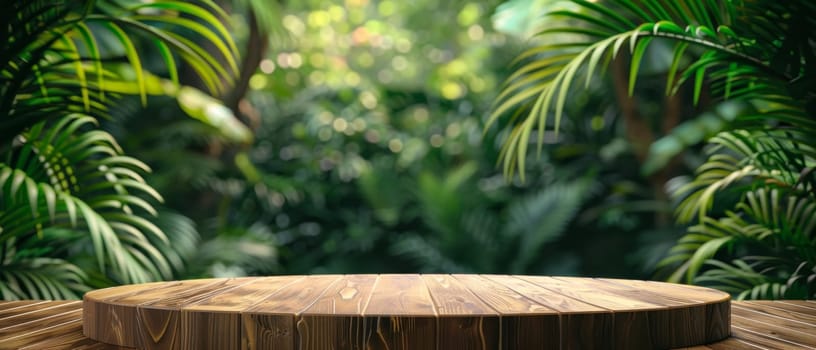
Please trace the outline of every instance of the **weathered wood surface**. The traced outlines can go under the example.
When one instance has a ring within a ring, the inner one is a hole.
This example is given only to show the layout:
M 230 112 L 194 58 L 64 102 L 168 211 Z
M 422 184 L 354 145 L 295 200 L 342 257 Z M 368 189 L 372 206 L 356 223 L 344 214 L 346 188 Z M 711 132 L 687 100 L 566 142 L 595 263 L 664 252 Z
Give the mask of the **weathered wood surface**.
M 816 340 L 812 339 L 816 331 L 816 303 L 800 301 L 748 301 L 732 303 L 731 337 L 723 341 L 687 348 L 696 350 L 816 349 Z M 86 337 L 81 330 L 82 316 L 80 302 L 49 301 L 26 301 L 0 302 L 0 349 L 64 349 L 131 350 L 135 348 L 120 347 L 98 342 Z M 482 301 L 494 310 L 510 315 L 520 312 L 533 311 L 545 314 L 547 310 L 501 286 L 479 276 L 466 276 L 462 282 L 471 291 L 498 290 L 499 296 L 494 295 Z M 334 310 L 345 310 L 350 313 L 362 312 L 367 292 L 358 287 L 369 285 L 364 280 L 350 281 L 345 284 L 338 284 L 310 307 L 316 316 L 330 313 Z M 532 335 L 541 335 L 543 328 L 552 324 L 531 322 L 523 323 L 524 318 L 515 318 L 504 316 L 501 323 L 515 332 L 503 335 L 502 346 L 493 349 L 531 349 L 506 338 L 513 338 L 525 333 Z M 337 340 L 335 344 L 330 344 L 324 349 L 353 349 L 350 343 Z M 339 299 L 340 303 L 331 303 L 333 292 L 341 292 L 345 297 Z M 251 283 L 233 291 L 237 294 L 242 290 L 252 295 Z M 453 345 L 448 349 L 466 349 L 472 347 Z M 327 334 L 340 338 L 334 334 Z
M 730 325 L 730 298 L 726 293 L 698 287 L 653 282 L 605 279 L 493 275 L 408 275 L 327 275 L 195 280 L 110 288 L 87 293 L 84 298 L 84 331 L 89 338 L 107 343 L 144 349 L 315 349 L 513 349 L 596 348 L 641 349 L 668 348 L 704 344 L 727 338 Z

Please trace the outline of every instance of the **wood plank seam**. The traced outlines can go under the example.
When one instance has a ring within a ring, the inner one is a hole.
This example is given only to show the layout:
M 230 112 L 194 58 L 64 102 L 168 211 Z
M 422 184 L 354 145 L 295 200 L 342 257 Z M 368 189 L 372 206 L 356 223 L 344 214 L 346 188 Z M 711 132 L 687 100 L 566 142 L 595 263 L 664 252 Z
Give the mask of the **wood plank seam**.
M 741 331 L 757 337 L 765 339 L 774 343 L 778 343 L 782 345 L 791 346 L 798 348 L 803 348 L 812 349 L 814 348 L 803 344 L 801 344 L 785 339 L 770 337 L 766 334 L 761 332 L 757 332 L 740 326 L 732 325 L 733 329 Z M 743 336 L 738 333 L 734 337 L 741 340 Z
M 35 324 L 44 320 L 57 319 L 64 316 L 74 313 L 81 312 L 78 310 L 71 310 L 67 311 L 37 319 L 20 323 L 14 324 L 0 329 L 0 331 L 7 330 L 13 328 L 18 328 L 28 325 Z
M 790 321 L 812 327 L 816 327 L 816 323 L 812 323 L 798 320 L 791 318 L 787 318 L 777 315 L 770 313 L 765 312 L 761 310 L 757 310 L 738 305 L 731 306 L 735 309 L 742 310 L 750 313 L 754 313 L 781 320 L 785 320 Z M 787 311 L 790 313 L 795 313 L 793 312 Z
M 311 302 L 304 307 L 301 308 L 301 310 L 293 314 L 296 320 L 295 323 L 297 331 L 298 330 L 302 329 L 299 327 L 308 325 L 303 321 L 302 313 L 309 309 L 311 307 L 327 293 L 335 284 L 339 284 L 343 279 L 342 277 L 336 279 L 324 288 L 322 292 Z M 301 343 L 302 341 L 301 336 L 296 336 L 298 337 L 294 337 L 296 349 L 302 349 Z M 300 331 L 299 335 L 303 333 Z
M 27 333 L 21 333 L 10 337 L 4 338 L 4 341 L 11 341 L 23 337 L 33 335 L 31 334 L 45 333 L 51 330 L 62 328 L 73 325 L 81 325 L 81 318 L 64 322 L 53 325 L 48 326 L 44 328 L 39 328 Z M 37 320 L 33 323 L 39 323 L 42 319 Z
M 690 349 L 723 349 L 757 348 L 768 349 L 772 346 L 762 346 L 739 337 L 743 336 L 746 333 L 751 334 L 755 337 L 761 337 L 772 342 L 768 344 L 777 344 L 773 348 L 795 347 L 800 348 L 815 345 L 793 342 L 787 342 L 783 339 L 777 339 L 770 337 L 766 334 L 759 332 L 755 332 L 749 327 L 744 327 L 734 324 L 737 331 L 734 337 L 725 342 L 716 343 L 705 346 L 694 347 Z M 50 327 L 53 329 L 62 328 L 69 330 L 73 329 L 81 339 L 82 335 L 79 332 L 79 324 L 82 320 L 78 312 L 76 321 L 70 321 Z M 778 302 L 737 302 L 734 309 L 745 309 L 757 304 L 766 308 L 769 304 L 775 306 L 786 305 Z M 38 339 L 39 342 L 31 345 L 23 345 L 27 348 L 40 349 L 46 346 L 34 346 L 37 344 L 49 344 L 47 341 L 43 342 Z M 44 303 L 40 303 L 47 306 L 40 309 L 42 316 L 48 316 L 46 311 L 54 310 L 54 307 L 49 307 Z M 2 344 L 8 344 L 8 337 L 4 338 L 0 338 L 0 348 L 9 348 Z M 32 311 L 18 305 L 13 309 L 22 310 L 28 312 Z M 105 347 L 102 344 L 85 346 L 88 348 Z M 74 339 L 75 336 L 65 335 L 57 338 Z M 789 302 L 788 304 L 794 306 L 798 303 L 804 302 Z M 0 308 L 0 310 L 6 311 L 10 309 Z M 14 334 L 13 337 L 18 338 L 19 334 Z M 51 306 L 56 305 L 52 302 L 48 302 Z M 29 333 L 41 333 L 35 331 Z M 743 316 L 742 320 L 747 319 Z M 780 321 L 784 321 L 783 317 Z
M 732 328 L 749 333 L 753 334 L 753 335 L 772 340 L 776 342 L 785 343 L 799 347 L 803 348 L 812 349 L 816 349 L 816 347 L 809 346 L 805 344 L 803 344 L 790 340 L 771 336 L 768 334 L 760 332 L 741 326 L 732 324 Z
M 379 282 L 380 282 L 381 276 L 382 275 L 378 274 L 375 279 L 371 292 L 369 293 L 367 301 L 363 308 L 360 315 L 364 315 L 366 310 L 369 306 L 374 294 L 374 289 L 375 291 Z
M 730 338 L 737 342 L 754 348 L 766 350 L 771 350 L 771 349 L 755 344 L 750 343 L 744 340 L 737 338 Z
M 33 310 L 18 314 L 8 317 L 4 317 L 0 318 L 0 321 L 6 321 L 10 320 L 14 318 L 22 318 L 40 313 L 48 310 L 65 308 L 69 308 L 73 305 L 81 305 L 81 301 L 71 301 L 67 302 L 61 301 L 54 302 L 44 302 L 50 304 L 43 308 L 33 308 L 34 305 L 25 307 L 26 309 L 31 308 Z M 40 305 L 44 303 L 39 303 L 35 305 Z M 0 325 L 0 329 L 5 328 Z
M 777 301 L 782 304 L 794 305 L 812 309 L 816 312 L 816 302 L 812 301 L 805 301 L 802 303 L 792 303 L 789 301 Z
M 541 276 L 405 274 L 401 275 L 328 275 L 261 277 L 258 282 L 239 279 L 194 280 L 89 292 L 85 297 L 84 325 L 100 327 L 93 331 L 83 330 L 92 338 L 129 346 L 137 345 L 151 349 L 252 349 L 273 346 L 277 349 L 378 348 L 403 348 L 411 344 L 412 349 L 480 348 L 516 348 L 540 344 L 533 348 L 615 347 L 623 349 L 660 348 L 698 344 L 728 336 L 730 319 L 729 296 L 724 293 L 701 288 L 657 283 Z M 219 336 L 231 340 L 208 346 L 221 331 L 230 331 Z M 213 323 L 227 327 L 213 333 Z M 112 332 L 108 327 L 110 320 L 116 324 Z M 205 342 L 188 339 L 210 339 Z

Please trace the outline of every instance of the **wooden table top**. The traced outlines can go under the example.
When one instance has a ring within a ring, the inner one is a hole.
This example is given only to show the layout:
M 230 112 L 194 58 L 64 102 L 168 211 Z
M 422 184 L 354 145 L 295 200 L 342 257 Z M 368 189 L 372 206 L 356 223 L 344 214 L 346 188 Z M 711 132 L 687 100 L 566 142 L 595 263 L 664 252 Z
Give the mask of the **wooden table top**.
M 86 293 L 83 304 L 83 330 L 88 338 L 115 345 L 148 349 L 498 349 L 601 348 L 638 349 L 669 348 L 706 344 L 727 338 L 730 332 L 730 298 L 728 294 L 707 288 L 647 281 L 558 277 L 489 275 L 329 275 L 190 280 L 115 287 Z
M 816 349 L 816 301 L 801 301 L 786 300 L 782 301 L 732 301 L 731 330 L 731 337 L 718 342 L 689 348 L 686 350 L 746 350 L 769 349 Z M 111 350 L 134 350 L 135 348 L 115 346 L 95 341 L 82 334 L 82 303 L 77 301 L 29 301 L 0 301 L 0 350 L 11 349 L 36 350 L 47 349 L 58 350 L 62 349 Z

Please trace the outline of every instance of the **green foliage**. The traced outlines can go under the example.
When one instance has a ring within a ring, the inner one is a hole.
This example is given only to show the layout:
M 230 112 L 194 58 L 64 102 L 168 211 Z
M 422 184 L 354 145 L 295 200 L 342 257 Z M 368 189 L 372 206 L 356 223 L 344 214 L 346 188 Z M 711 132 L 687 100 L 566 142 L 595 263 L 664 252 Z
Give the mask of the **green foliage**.
M 769 130 L 763 133 L 751 133 L 741 130 L 721 134 L 709 141 L 716 146 L 707 162 L 701 166 L 696 177 L 683 185 L 675 184 L 679 219 L 685 221 L 699 220 L 699 224 L 692 226 L 662 264 L 670 266 L 679 261 L 683 262 L 669 279 L 676 281 L 683 279 L 716 286 L 735 293 L 741 298 L 807 298 L 813 296 L 816 262 L 814 231 L 816 227 L 816 204 L 812 183 L 802 171 L 812 168 L 812 158 L 804 154 L 801 149 L 805 144 L 790 140 L 788 131 Z M 710 214 L 719 196 L 723 198 L 719 207 L 729 208 L 719 218 Z M 721 261 L 732 256 L 739 257 L 729 265 Z M 734 272 L 727 280 L 719 278 L 725 271 Z M 701 273 L 708 264 L 712 269 Z
M 235 73 L 235 48 L 226 29 L 220 22 L 225 14 L 209 2 L 163 1 L 111 1 L 40 1 L 10 2 L 0 16 L 0 139 L 0 234 L 0 291 L 3 299 L 34 298 L 54 299 L 75 298 L 88 288 L 172 278 L 179 271 L 197 239 L 195 228 L 184 218 L 158 210 L 154 205 L 163 199 L 142 177 L 150 169 L 138 159 L 126 156 L 113 136 L 99 127 L 99 120 L 109 117 L 109 108 L 117 102 L 122 94 L 136 94 L 143 105 L 149 95 L 178 89 L 177 63 L 188 64 L 214 93 Z M 151 48 L 157 51 L 169 73 L 169 87 L 162 87 L 157 77 L 147 73 L 144 53 Z M 206 50 L 198 42 L 212 45 L 213 49 Z M 228 63 L 226 70 L 216 57 Z
M 167 204 L 201 223 L 203 245 L 188 272 L 190 276 L 248 274 L 441 271 L 468 271 L 607 274 L 643 277 L 642 271 L 632 272 L 631 265 L 641 265 L 639 256 L 618 253 L 654 222 L 653 213 L 667 208 L 652 201 L 652 193 L 638 173 L 627 142 L 621 138 L 610 108 L 603 107 L 605 86 L 599 84 L 568 106 L 571 115 L 592 114 L 592 122 L 567 117 L 562 135 L 548 136 L 547 159 L 530 159 L 528 183 L 508 183 L 495 173 L 499 135 L 481 133 L 497 79 L 504 74 L 507 56 L 519 43 L 491 29 L 489 16 L 493 3 L 426 0 L 418 2 L 382 1 L 349 1 L 344 5 L 320 0 L 288 3 L 281 22 L 294 38 L 264 57 L 249 81 L 251 90 L 240 109 L 254 134 L 254 144 L 235 147 L 211 130 L 179 117 L 176 106 L 152 103 L 148 110 L 118 114 L 125 126 L 114 131 L 118 139 L 155 170 L 147 179 L 167 198 Z M 140 123 L 142 112 L 160 120 L 161 127 Z M 480 260 L 477 246 L 493 251 Z M 239 19 L 236 32 L 241 33 L 245 21 Z M 524 251 L 524 257 L 514 262 L 516 251 Z M 639 205 L 627 205 L 630 199 L 640 199 Z M 215 247 L 230 247 L 219 253 Z
M 816 294 L 813 228 L 811 208 L 814 204 L 814 145 L 816 101 L 816 50 L 812 31 L 801 29 L 816 26 L 816 4 L 809 1 L 724 1 L 634 1 L 619 0 L 596 2 L 574 0 L 575 9 L 549 11 L 550 25 L 539 33 L 540 44 L 519 56 L 521 63 L 498 96 L 490 124 L 506 118 L 510 131 L 503 148 L 502 161 L 505 172 L 511 176 L 516 168 L 524 171 L 529 138 L 537 139 L 540 151 L 547 130 L 559 131 L 569 93 L 577 83 L 587 87 L 599 73 L 629 53 L 628 94 L 634 94 L 646 56 L 659 45 L 673 47 L 667 58 L 665 93 L 673 95 L 690 88 L 693 104 L 709 110 L 681 125 L 653 144 L 643 170 L 652 173 L 665 165 L 681 151 L 705 140 L 710 146 L 709 158 L 701 165 L 694 179 L 683 185 L 673 184 L 680 222 L 697 221 L 671 251 L 662 265 L 675 270 L 670 279 L 715 285 L 740 297 L 808 298 Z M 561 17 L 562 24 L 551 24 Z
M 251 16 L 281 15 L 279 22 L 295 40 L 287 41 L 271 34 L 273 50 L 261 58 L 260 69 L 242 73 L 252 91 L 229 112 L 219 102 L 183 82 L 206 91 L 206 84 L 190 78 L 195 69 L 178 59 L 178 72 L 169 65 L 166 52 L 135 36 L 132 41 L 143 67 L 156 74 L 143 73 L 141 89 L 131 66 L 106 61 L 105 92 L 109 98 L 101 125 L 132 156 L 150 165 L 151 173 L 139 173 L 166 201 L 157 218 L 143 211 L 136 212 L 157 225 L 172 243 L 156 240 L 153 244 L 169 260 L 175 278 L 286 273 L 450 271 L 518 272 L 560 274 L 608 274 L 643 278 L 643 271 L 630 269 L 652 254 L 650 245 L 666 237 L 649 231 L 668 208 L 654 198 L 654 186 L 638 173 L 630 142 L 622 137 L 614 109 L 607 107 L 609 85 L 596 82 L 566 105 L 561 134 L 546 133 L 542 159 L 528 157 L 527 183 L 507 182 L 494 172 L 501 134 L 482 132 L 496 84 L 518 42 L 492 30 L 489 14 L 496 2 L 420 0 L 411 2 L 350 0 L 342 4 L 318 0 L 287 3 L 281 9 L 275 1 L 232 1 L 232 31 L 242 47 L 254 47 L 239 41 L 253 28 Z M 85 254 L 76 263 L 95 287 L 118 282 L 94 270 L 93 256 Z M 89 252 L 87 240 L 71 246 L 71 252 Z M 619 253 L 637 241 L 641 251 L 636 254 Z M 126 50 L 120 50 L 111 57 L 127 62 Z M 245 96 L 236 89 L 226 94 L 228 100 Z M 183 29 L 193 43 L 203 38 Z M 229 72 L 229 61 L 213 56 Z
M 541 252 L 547 243 L 557 242 L 590 195 L 589 178 L 570 182 L 561 181 L 548 184 L 537 193 L 514 199 L 502 213 L 472 204 L 466 207 L 447 205 L 444 211 L 429 209 L 423 217 L 439 234 L 427 237 L 417 234 L 408 234 L 397 241 L 393 248 L 396 253 L 405 255 L 418 262 L 422 270 L 432 272 L 469 272 L 496 273 L 501 272 L 518 274 L 541 272 Z M 460 186 L 446 181 L 432 188 L 420 186 L 420 196 L 433 198 L 446 197 L 461 197 Z M 470 242 L 468 250 L 462 250 L 460 245 L 463 240 Z M 438 206 L 441 201 L 423 201 L 426 206 L 431 203 Z M 440 220 L 439 215 L 445 215 L 445 220 Z

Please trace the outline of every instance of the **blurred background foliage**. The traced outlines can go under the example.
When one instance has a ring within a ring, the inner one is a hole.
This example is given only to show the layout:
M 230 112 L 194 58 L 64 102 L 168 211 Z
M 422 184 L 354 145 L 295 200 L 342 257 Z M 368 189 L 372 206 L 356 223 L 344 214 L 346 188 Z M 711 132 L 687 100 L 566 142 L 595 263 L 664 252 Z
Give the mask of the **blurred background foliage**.
M 255 23 L 247 14 L 278 10 L 279 22 L 270 24 L 267 45 L 247 81 L 247 91 L 235 105 L 236 112 L 251 129 L 255 140 L 251 145 L 232 145 L 214 129 L 197 124 L 161 102 L 150 104 L 147 110 L 121 106 L 115 135 L 132 154 L 150 164 L 154 172 L 147 178 L 165 197 L 168 205 L 196 221 L 205 246 L 193 258 L 186 276 L 287 273 L 396 272 L 412 271 L 569 274 L 648 278 L 655 263 L 676 236 L 663 186 L 639 175 L 638 161 L 616 118 L 616 108 L 610 101 L 608 82 L 601 81 L 576 96 L 570 111 L 593 116 L 565 122 L 563 133 L 550 135 L 544 154 L 531 157 L 526 182 L 507 181 L 496 167 L 503 134 L 484 128 L 497 88 L 509 73 L 511 59 L 525 47 L 529 33 L 515 28 L 493 29 L 501 16 L 519 16 L 527 3 L 511 9 L 501 2 L 429 1 L 413 2 L 348 0 L 343 2 L 313 1 L 261 4 L 230 2 L 222 4 L 233 14 L 232 28 L 239 46 L 254 55 Z M 516 26 L 532 26 L 531 18 L 512 18 Z M 159 119 L 148 128 L 141 120 L 145 114 Z
M 692 104 L 693 87 L 683 86 L 671 97 L 664 93 L 674 47 L 658 41 L 644 52 L 634 98 L 627 97 L 628 74 L 613 67 L 607 75 L 596 71 L 582 88 L 569 91 L 557 133 L 552 127 L 537 135 L 542 149 L 522 155 L 525 165 L 512 179 L 502 175 L 502 150 L 519 115 L 488 122 L 507 80 L 519 67 L 514 57 L 545 42 L 537 34 L 541 29 L 563 24 L 564 18 L 542 16 L 564 10 L 591 13 L 575 3 L 546 0 L 414 0 L 315 0 L 289 1 L 219 0 L 237 50 L 236 73 L 209 76 L 181 61 L 176 70 L 166 65 L 166 54 L 145 49 L 151 42 L 143 37 L 132 39 L 145 69 L 152 73 L 143 78 L 148 93 L 140 94 L 133 74 L 122 76 L 123 90 L 106 107 L 98 129 L 110 134 L 128 155 L 150 166 L 143 179 L 164 199 L 150 219 L 170 240 L 153 240 L 153 247 L 173 265 L 165 274 L 146 275 L 145 280 L 276 274 L 331 273 L 445 272 L 540 274 L 653 278 L 659 262 L 687 230 L 671 216 L 677 203 L 669 193 L 708 158 L 699 140 L 681 146 L 650 172 L 640 171 L 649 158 L 649 146 L 707 108 L 707 102 Z M 54 230 L 16 245 L 17 256 L 54 254 L 54 247 L 78 232 Z M 70 267 L 65 276 L 73 291 L 56 297 L 71 297 L 85 289 L 130 281 L 96 272 L 90 278 Z M 48 296 L 19 290 L 4 292 L 3 298 Z M 230 67 L 230 55 L 215 55 L 207 64 Z M 197 37 L 205 51 L 220 52 L 220 44 Z M 171 28 L 181 35 L 192 35 L 201 27 Z M 581 33 L 564 32 L 559 40 L 582 40 Z M 75 250 L 90 251 L 88 238 L 77 240 Z M 87 267 L 94 254 L 84 254 L 78 266 Z M 14 265 L 5 261 L 2 272 L 13 271 Z M 206 30 L 218 27 L 199 18 Z M 581 29 L 580 21 L 567 19 L 567 23 Z M 174 24 L 150 22 L 160 29 Z

